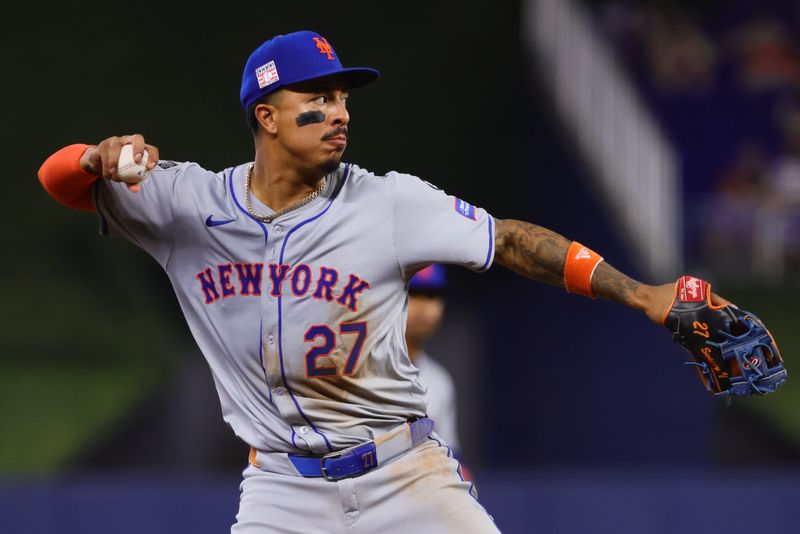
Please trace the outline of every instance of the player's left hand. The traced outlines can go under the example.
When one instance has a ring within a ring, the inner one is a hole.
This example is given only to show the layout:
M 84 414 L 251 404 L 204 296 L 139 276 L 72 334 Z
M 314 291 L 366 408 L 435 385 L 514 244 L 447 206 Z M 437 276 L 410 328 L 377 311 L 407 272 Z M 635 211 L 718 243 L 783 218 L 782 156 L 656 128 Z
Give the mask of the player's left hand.
M 675 282 L 657 286 L 649 286 L 646 292 L 646 297 L 644 301 L 644 312 L 650 320 L 659 325 L 662 326 L 675 298 Z M 730 305 L 736 307 L 733 303 L 712 292 L 711 295 L 711 303 L 715 306 L 721 306 Z
M 722 397 L 732 396 L 765 395 L 773 392 L 786 381 L 787 373 L 775 339 L 760 319 L 751 312 L 743 311 L 721 298 L 713 299 L 709 282 L 690 276 L 683 276 L 675 283 L 673 304 L 665 315 L 663 324 L 672 334 L 672 339 L 684 347 L 693 356 L 688 365 L 695 366 L 706 389 L 715 396 Z

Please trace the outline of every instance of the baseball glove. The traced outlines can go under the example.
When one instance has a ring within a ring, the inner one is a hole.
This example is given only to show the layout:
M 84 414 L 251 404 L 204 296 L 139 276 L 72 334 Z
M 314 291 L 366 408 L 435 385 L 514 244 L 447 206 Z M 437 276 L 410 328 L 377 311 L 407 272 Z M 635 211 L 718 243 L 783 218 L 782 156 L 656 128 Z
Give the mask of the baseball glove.
M 701 379 L 708 391 L 716 397 L 772 394 L 786 380 L 787 374 L 775 340 L 759 318 L 753 314 L 730 305 L 712 306 L 710 283 L 690 276 L 683 276 L 677 281 L 674 300 L 662 324 L 673 334 L 673 340 L 679 343 L 692 354 L 694 361 L 686 364 L 696 366 Z

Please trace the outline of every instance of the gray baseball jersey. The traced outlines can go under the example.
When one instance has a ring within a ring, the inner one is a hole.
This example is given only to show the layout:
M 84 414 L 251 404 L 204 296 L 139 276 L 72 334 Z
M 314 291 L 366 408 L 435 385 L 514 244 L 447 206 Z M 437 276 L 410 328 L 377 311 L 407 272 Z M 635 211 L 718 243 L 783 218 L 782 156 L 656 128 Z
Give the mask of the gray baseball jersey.
M 125 237 L 152 255 L 167 272 L 192 333 L 209 364 L 219 394 L 224 419 L 245 442 L 258 450 L 320 455 L 376 438 L 410 418 L 425 416 L 424 388 L 405 348 L 406 282 L 417 270 L 432 262 L 464 265 L 479 272 L 490 268 L 494 252 L 493 218 L 485 212 L 412 176 L 392 172 L 380 177 L 354 165 L 340 164 L 319 198 L 266 224 L 252 217 L 244 207 L 245 164 L 215 174 L 193 163 L 160 162 L 136 194 L 120 183 L 98 180 L 94 192 L 102 233 Z M 252 196 L 254 210 L 266 214 L 273 212 Z

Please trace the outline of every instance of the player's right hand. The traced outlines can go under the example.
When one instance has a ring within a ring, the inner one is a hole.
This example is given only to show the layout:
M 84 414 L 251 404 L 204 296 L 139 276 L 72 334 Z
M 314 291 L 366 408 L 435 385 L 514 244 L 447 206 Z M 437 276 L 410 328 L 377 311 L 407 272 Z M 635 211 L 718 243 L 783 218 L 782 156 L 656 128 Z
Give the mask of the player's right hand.
M 94 146 L 90 146 L 82 156 L 80 162 L 81 168 L 86 172 L 114 181 L 122 181 L 117 174 L 117 168 L 121 147 L 126 144 L 133 144 L 134 160 L 138 163 L 142 159 L 144 149 L 148 151 L 149 160 L 147 166 L 148 171 L 154 168 L 159 160 L 159 152 L 157 147 L 145 143 L 144 137 L 140 134 L 113 136 L 106 139 Z M 126 184 L 131 191 L 136 192 L 140 191 L 140 184 Z

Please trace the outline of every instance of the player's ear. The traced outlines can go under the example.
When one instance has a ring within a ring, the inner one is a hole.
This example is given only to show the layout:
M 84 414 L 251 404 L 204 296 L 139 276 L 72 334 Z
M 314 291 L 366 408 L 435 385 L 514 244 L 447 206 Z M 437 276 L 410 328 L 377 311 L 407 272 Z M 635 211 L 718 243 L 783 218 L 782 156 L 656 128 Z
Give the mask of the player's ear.
M 260 103 L 254 109 L 254 113 L 256 120 L 263 129 L 267 132 L 273 134 L 277 133 L 276 114 L 277 108 L 273 105 L 264 103 Z

